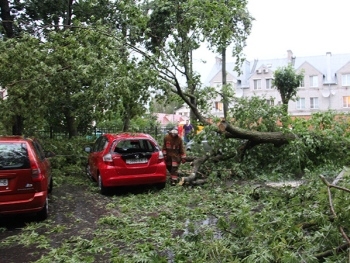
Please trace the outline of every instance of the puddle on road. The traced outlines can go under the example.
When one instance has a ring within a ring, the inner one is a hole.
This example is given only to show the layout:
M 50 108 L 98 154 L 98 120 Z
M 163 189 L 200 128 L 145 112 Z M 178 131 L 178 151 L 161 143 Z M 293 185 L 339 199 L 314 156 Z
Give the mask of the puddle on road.
M 187 219 L 185 222 L 185 227 L 182 237 L 185 237 L 189 235 L 195 235 L 200 234 L 200 233 L 203 228 L 208 227 L 216 226 L 218 219 L 214 217 L 207 217 L 206 219 L 196 222 L 192 222 L 191 220 Z M 214 238 L 216 239 L 220 239 L 221 238 L 221 234 L 220 231 L 216 231 L 214 234 Z
M 84 186 L 66 185 L 54 188 L 49 204 L 49 221 L 52 226 L 61 226 L 67 228 L 62 232 L 54 232 L 50 237 L 50 244 L 54 247 L 59 247 L 62 241 L 74 236 L 90 236 L 96 227 L 97 220 L 104 214 L 108 212 L 106 205 L 112 200 L 108 197 L 94 194 Z M 214 239 L 222 239 L 222 233 L 217 228 L 218 219 L 213 216 L 208 216 L 201 220 L 193 220 L 187 219 L 184 228 L 180 230 L 174 231 L 173 236 L 188 239 L 195 239 L 206 233 L 207 227 L 213 230 L 212 234 Z M 16 235 L 21 232 L 26 225 L 35 221 L 35 217 L 31 216 L 23 216 L 10 219 L 4 221 L 0 217 L 0 241 L 10 236 Z M 6 262 L 22 262 L 24 254 L 34 247 L 30 247 L 26 250 L 23 246 L 15 245 L 10 247 L 0 248 L 0 255 L 6 255 L 5 258 L 0 258 Z M 272 187 L 298 187 L 304 182 L 300 181 L 286 181 L 284 182 L 270 182 L 263 184 Z M 174 253 L 171 251 L 165 251 L 168 256 L 168 262 L 174 262 Z M 31 261 L 38 260 L 44 252 L 32 255 Z M 43 226 L 39 231 L 43 233 L 48 230 L 47 226 Z

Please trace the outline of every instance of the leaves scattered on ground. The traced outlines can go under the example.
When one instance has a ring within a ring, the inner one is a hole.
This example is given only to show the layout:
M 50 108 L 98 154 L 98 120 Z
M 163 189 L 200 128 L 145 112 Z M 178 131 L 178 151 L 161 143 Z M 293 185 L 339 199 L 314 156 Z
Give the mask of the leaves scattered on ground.
M 26 254 L 31 261 L 40 263 L 53 262 L 318 262 L 315 255 L 343 242 L 336 227 L 337 223 L 332 221 L 329 210 L 326 189 L 317 176 L 304 180 L 301 186 L 276 187 L 257 181 L 218 181 L 199 187 L 168 186 L 161 192 L 152 187 L 134 188 L 118 188 L 111 196 L 101 196 L 91 182 L 82 177 L 65 177 L 65 183 L 56 187 L 51 197 L 49 220 L 39 223 L 32 221 L 29 217 L 16 223 L 5 221 L 1 223 L 0 240 L 0 253 L 6 257 L 6 262 L 15 262 Z M 349 213 L 347 195 L 337 192 L 335 201 L 340 221 L 348 227 Z M 347 256 L 341 253 L 327 258 L 333 262 L 340 262 Z M 346 187 L 346 179 L 342 184 Z

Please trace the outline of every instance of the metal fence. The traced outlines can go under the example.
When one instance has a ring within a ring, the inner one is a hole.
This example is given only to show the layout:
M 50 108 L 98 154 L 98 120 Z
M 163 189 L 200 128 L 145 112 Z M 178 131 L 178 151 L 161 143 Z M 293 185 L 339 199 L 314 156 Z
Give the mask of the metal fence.
M 108 133 L 121 133 L 120 129 L 116 128 L 94 128 L 93 130 L 86 132 L 78 131 L 78 137 L 83 137 L 87 139 L 88 140 L 95 140 L 95 139 L 103 134 Z M 41 131 L 35 131 L 36 135 L 40 138 L 47 139 L 67 139 L 70 137 L 69 136 L 68 132 L 64 132 L 52 130 L 43 130 Z M 149 134 L 156 139 L 162 138 L 167 132 L 169 128 L 163 127 L 156 127 L 152 126 L 154 127 L 148 127 L 140 129 L 133 129 L 128 132 L 138 132 L 145 133 Z

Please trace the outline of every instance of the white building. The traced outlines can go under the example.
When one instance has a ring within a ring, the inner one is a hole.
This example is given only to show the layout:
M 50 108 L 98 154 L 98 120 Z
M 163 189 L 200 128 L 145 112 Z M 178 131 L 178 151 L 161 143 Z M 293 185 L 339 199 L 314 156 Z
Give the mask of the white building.
M 241 97 L 264 96 L 272 106 L 281 103 L 281 98 L 279 92 L 272 87 L 273 72 L 278 68 L 285 67 L 291 63 L 297 72 L 304 71 L 304 80 L 297 92 L 297 101 L 290 101 L 288 107 L 289 114 L 296 116 L 307 116 L 318 111 L 326 111 L 330 109 L 340 112 L 348 112 L 350 109 L 350 54 L 342 54 L 332 55 L 329 51 L 325 55 L 296 58 L 289 49 L 285 58 L 277 59 L 257 60 L 244 62 L 241 68 L 241 76 L 234 71 L 235 63 L 233 62 L 226 64 L 227 78 L 227 84 L 231 84 L 235 90 L 236 96 Z M 216 63 L 210 71 L 206 85 L 221 88 L 222 82 L 221 63 L 221 59 L 217 58 Z M 211 115 L 223 117 L 223 109 L 222 98 L 219 96 L 211 101 L 212 107 Z
M 185 105 L 180 108 L 176 110 L 175 111 L 176 114 L 179 115 L 186 117 L 186 119 L 189 119 L 190 117 L 190 110 L 188 106 L 186 105 Z
M 0 99 L 2 100 L 6 98 L 7 96 L 7 90 L 0 87 Z

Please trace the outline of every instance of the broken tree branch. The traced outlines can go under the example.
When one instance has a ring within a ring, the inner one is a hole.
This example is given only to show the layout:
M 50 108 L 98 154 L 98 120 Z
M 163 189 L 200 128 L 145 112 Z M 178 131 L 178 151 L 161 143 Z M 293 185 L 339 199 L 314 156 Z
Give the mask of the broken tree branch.
M 335 188 L 343 191 L 350 192 L 350 190 L 342 187 L 336 186 L 335 184 L 341 180 L 344 174 L 343 170 L 337 177 L 333 182 L 333 184 L 329 183 L 323 175 L 319 175 L 322 181 L 327 187 L 328 196 L 330 208 L 332 214 L 334 218 L 338 218 L 336 212 L 334 208 L 331 190 L 331 188 Z M 345 232 L 343 227 L 342 226 L 338 226 L 338 228 L 341 234 L 346 241 L 347 243 L 337 248 L 336 251 L 342 251 L 345 249 L 350 247 L 350 240 L 348 236 Z M 318 257 L 316 258 L 323 258 L 334 254 L 334 249 L 332 249 L 314 256 Z M 349 256 L 350 258 L 350 253 Z
M 221 132 L 225 133 L 225 137 L 228 138 L 245 139 L 250 141 L 252 146 L 265 143 L 271 143 L 275 146 L 278 147 L 285 144 L 289 143 L 289 141 L 294 140 L 298 137 L 294 133 L 273 132 L 262 132 L 251 130 L 247 130 L 236 127 L 231 125 L 223 119 L 218 126 L 218 128 Z

